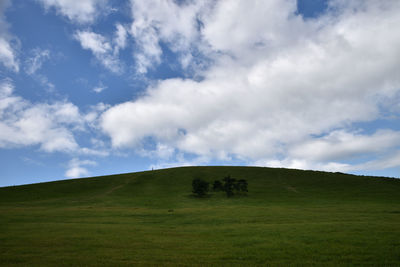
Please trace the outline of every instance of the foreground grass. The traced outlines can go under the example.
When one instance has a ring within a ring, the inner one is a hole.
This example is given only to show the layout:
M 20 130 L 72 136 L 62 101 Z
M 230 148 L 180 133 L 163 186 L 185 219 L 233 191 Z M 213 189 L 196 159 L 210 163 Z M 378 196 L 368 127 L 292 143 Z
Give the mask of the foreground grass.
M 102 265 L 226 265 L 363 265 L 400 265 L 400 181 L 395 179 L 364 177 L 339 174 L 278 169 L 235 167 L 188 167 L 140 173 L 56 182 L 17 187 L 0 188 L 0 265 L 69 265 L 73 266 Z M 229 174 L 234 177 L 247 179 L 249 183 L 249 192 L 247 196 L 239 196 L 227 199 L 222 192 L 200 200 L 190 195 L 192 179 L 197 177 L 212 181 Z

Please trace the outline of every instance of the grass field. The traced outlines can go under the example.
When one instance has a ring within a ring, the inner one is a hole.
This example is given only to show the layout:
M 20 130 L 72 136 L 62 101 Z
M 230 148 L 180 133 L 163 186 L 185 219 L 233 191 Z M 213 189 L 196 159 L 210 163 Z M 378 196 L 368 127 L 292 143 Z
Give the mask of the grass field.
M 282 169 L 247 167 L 184 167 L 170 169 L 11 187 L 0 188 L 0 265 L 13 266 L 74 266 L 175 265 L 204 266 L 261 265 L 284 266 L 288 265 L 319 266 L 355 265 L 400 266 L 400 180 L 396 179 L 353 176 L 344 174 Z M 249 184 L 249 194 L 228 198 L 221 192 L 202 199 L 191 196 L 191 182 L 194 177 L 211 181 L 222 178 L 229 174 L 235 178 L 245 178 Z

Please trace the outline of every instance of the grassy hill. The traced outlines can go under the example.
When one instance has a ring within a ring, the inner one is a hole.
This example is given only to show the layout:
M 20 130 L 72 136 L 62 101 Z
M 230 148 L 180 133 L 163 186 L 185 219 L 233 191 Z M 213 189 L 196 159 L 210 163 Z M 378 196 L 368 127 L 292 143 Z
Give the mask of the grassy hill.
M 329 265 L 400 265 L 400 180 L 376 177 L 363 177 L 343 174 L 270 168 L 244 167 L 183 167 L 169 169 L 10 187 L 0 188 L 0 265 L 21 265 L 25 266 L 62 265 L 70 266 L 105 265 L 113 266 L 150 265 L 230 266 L 235 265 Z M 250 192 L 245 196 L 226 197 L 222 191 L 201 199 L 191 196 L 191 181 L 195 178 L 201 178 L 210 182 L 228 176 L 247 179 Z

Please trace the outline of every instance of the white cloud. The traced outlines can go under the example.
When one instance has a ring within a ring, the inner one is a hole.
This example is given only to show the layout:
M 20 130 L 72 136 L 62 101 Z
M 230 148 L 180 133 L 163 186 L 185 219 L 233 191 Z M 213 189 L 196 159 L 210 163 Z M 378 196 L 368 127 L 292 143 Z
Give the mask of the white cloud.
M 19 71 L 19 66 L 15 50 L 12 49 L 10 41 L 5 38 L 1 36 L 0 39 L 0 61 L 4 66 L 17 72 Z
M 96 93 L 100 93 L 106 89 L 109 88 L 101 83 L 99 85 L 93 88 L 93 91 Z
M 226 0 L 228 1 L 218 1 L 213 11 L 205 14 L 203 18 L 204 27 L 202 31 L 202 35 L 208 42 L 214 50 L 221 51 L 225 53 L 231 53 L 236 56 L 240 56 L 247 57 L 249 48 L 255 48 L 264 46 L 277 47 L 282 45 L 287 46 L 290 39 L 294 39 L 300 34 L 296 34 L 296 30 L 302 30 L 303 24 L 300 18 L 293 15 L 296 10 L 296 1 L 283 1 L 279 0 L 263 1 L 254 1 L 250 2 L 246 1 Z M 263 55 L 264 59 L 267 53 L 273 52 L 264 50 Z
M 141 156 L 159 159 L 164 160 L 168 160 L 174 156 L 175 152 L 175 148 L 173 147 L 171 147 L 165 144 L 157 143 L 154 149 L 149 149 L 143 148 L 138 151 L 138 152 Z
M 389 130 L 379 130 L 371 135 L 347 132 L 342 130 L 334 131 L 323 137 L 319 138 L 314 138 L 308 141 L 296 145 L 291 148 L 289 152 L 290 157 L 299 158 L 301 157 L 312 160 L 343 160 L 361 156 L 383 152 L 394 147 L 400 146 L 400 132 Z
M 190 160 L 184 158 L 183 154 L 177 154 L 177 156 L 175 160 L 162 158 L 162 161 L 158 163 L 152 164 L 149 167 L 149 169 L 158 169 L 171 168 L 181 166 L 202 166 L 209 164 L 209 158 L 200 156 Z
M 311 138 L 307 141 L 288 147 L 287 157 L 281 160 L 271 159 L 259 160 L 255 162 L 255 165 L 260 166 L 285 167 L 289 168 L 308 169 L 331 171 L 347 171 L 376 170 L 400 166 L 400 155 L 398 151 L 400 147 L 400 132 L 391 130 L 380 130 L 370 135 L 358 133 L 347 132 L 343 130 L 338 130 L 332 132 L 325 136 L 318 138 Z M 362 163 L 352 164 L 344 163 L 345 160 L 362 160 Z
M 44 62 L 50 58 L 50 51 L 46 49 L 45 50 L 39 49 L 37 48 L 32 51 L 33 55 L 33 56 L 27 59 L 26 62 L 25 70 L 27 74 L 32 75 L 36 73 L 41 67 Z
M 71 103 L 65 102 L 57 102 L 50 104 L 45 103 L 33 104 L 26 100 L 13 94 L 14 87 L 10 80 L 3 80 L 0 85 L 0 147 L 4 148 L 18 146 L 40 145 L 40 149 L 47 152 L 53 152 L 57 151 L 70 152 L 77 150 L 79 146 L 76 142 L 71 129 L 82 129 L 83 123 L 77 107 Z
M 89 126 L 93 128 L 97 128 L 98 127 L 98 123 L 99 117 L 102 113 L 110 107 L 108 104 L 105 104 L 101 102 L 97 104 L 92 106 L 91 105 L 89 110 L 83 117 L 85 121 Z
M 89 112 L 82 114 L 76 106 L 70 102 L 62 101 L 51 103 L 32 103 L 14 94 L 14 87 L 11 79 L 5 79 L 0 82 L 0 148 L 8 148 L 38 145 L 41 151 L 50 153 L 55 152 L 62 152 L 75 155 L 100 156 L 102 157 L 110 155 L 109 149 L 105 146 L 94 145 L 94 148 L 79 146 L 73 133 L 77 132 L 81 133 L 93 129 L 97 131 L 96 122 L 101 112 L 107 108 L 107 105 L 100 103 L 90 108 Z
M 94 33 L 95 32 L 85 31 L 78 31 L 75 36 L 76 39 L 80 41 L 82 47 L 85 49 L 91 50 L 94 54 L 105 54 L 112 50 L 110 45 L 102 35 Z
M 131 33 L 135 40 L 137 48 L 135 52 L 135 57 L 137 65 L 137 72 L 142 74 L 146 73 L 148 69 L 157 65 L 161 62 L 162 50 L 160 46 L 160 42 L 165 43 L 172 51 L 182 53 L 181 60 L 184 67 L 189 65 L 191 49 L 194 42 L 200 48 L 200 34 L 198 31 L 198 18 L 205 10 L 209 1 L 191 1 L 180 3 L 172 0 L 162 1 L 153 0 L 147 1 L 131 0 L 132 14 L 134 20 L 131 26 Z
M 365 151 L 376 156 L 381 152 L 387 154 L 398 146 L 398 133 L 391 131 L 378 131 L 370 137 L 350 131 L 352 123 L 373 121 L 381 117 L 381 111 L 386 105 L 385 99 L 398 95 L 400 88 L 400 33 L 394 30 L 400 23 L 400 1 L 388 1 L 378 6 L 375 1 L 365 1 L 362 8 L 356 10 L 345 5 L 317 19 L 304 21 L 300 15 L 295 15 L 296 1 L 275 1 L 266 2 L 220 1 L 207 13 L 201 13 L 202 26 L 197 33 L 186 34 L 186 27 L 193 29 L 193 25 L 179 27 L 173 22 L 162 18 L 170 13 L 155 15 L 162 10 L 172 9 L 176 17 L 187 7 L 166 1 L 160 4 L 164 9 L 151 9 L 147 6 L 156 2 L 133 2 L 134 23 L 131 30 L 143 51 L 136 56 L 143 56 L 143 71 L 159 60 L 161 51 L 159 45 L 159 40 L 174 40 L 174 36 L 184 36 L 183 40 L 201 38 L 199 45 L 208 44 L 207 56 L 212 56 L 214 65 L 203 73 L 204 79 L 200 81 L 185 79 L 171 79 L 159 82 L 149 88 L 146 95 L 134 101 L 122 103 L 107 110 L 101 118 L 101 126 L 104 132 L 110 136 L 114 147 L 138 146 L 145 138 L 151 136 L 160 144 L 188 153 L 210 158 L 227 159 L 233 157 L 252 162 L 262 159 L 267 162 L 290 166 L 344 169 L 349 167 L 339 160 L 348 157 L 360 157 Z M 376 149 L 366 143 L 372 141 L 381 143 Z M 190 22 L 192 17 L 178 21 Z M 309 150 L 302 156 L 301 148 Z M 326 137 L 314 139 L 317 134 Z M 332 150 L 325 153 L 324 148 Z
M 49 92 L 54 92 L 55 90 L 55 85 L 51 82 L 48 79 L 45 75 L 39 74 L 35 74 L 34 77 L 40 84 L 43 87 Z
M 5 11 L 11 2 L 9 0 L 5 0 L 0 2 L 0 62 L 6 67 L 16 72 L 20 71 L 19 70 L 19 63 L 17 58 L 17 54 L 18 40 L 9 34 L 8 31 L 9 26 L 4 15 Z
M 116 31 L 114 39 L 115 46 L 114 47 L 114 54 L 118 54 L 120 49 L 124 49 L 127 45 L 128 32 L 124 26 L 118 23 L 117 25 L 116 23 Z
M 311 170 L 315 170 L 335 172 L 346 172 L 354 170 L 350 164 L 334 162 L 314 162 L 304 159 L 289 158 L 282 160 L 259 160 L 251 164 L 257 166 L 262 166 L 280 168 L 289 168 L 296 169 Z
M 117 74 L 123 73 L 123 66 L 118 57 L 119 50 L 126 47 L 126 33 L 123 32 L 123 28 L 119 23 L 117 26 L 116 38 L 114 42 L 114 48 L 113 46 L 113 42 L 108 40 L 108 39 L 100 34 L 89 31 L 78 31 L 74 34 L 75 39 L 79 41 L 83 49 L 90 50 L 96 58 L 104 67 Z
M 398 167 L 400 164 L 400 151 L 396 151 L 392 153 L 383 157 L 373 160 L 368 161 L 351 167 L 350 169 L 353 170 L 380 170 L 389 168 Z
M 49 92 L 53 92 L 55 88 L 54 84 L 51 82 L 49 80 L 46 76 L 38 72 L 44 63 L 46 61 L 50 59 L 50 51 L 46 49 L 45 49 L 36 48 L 32 50 L 32 56 L 28 58 L 25 62 L 25 72 L 29 75 L 35 80 L 42 86 L 48 90 Z
M 93 161 L 89 160 L 79 160 L 78 158 L 75 158 L 71 159 L 68 165 L 68 169 L 65 173 L 65 177 L 72 178 L 77 178 L 87 176 L 89 175 L 89 171 L 84 167 L 82 166 L 93 166 L 97 165 L 97 163 Z
M 59 13 L 64 16 L 69 17 L 67 18 L 73 22 L 81 24 L 87 23 L 91 23 L 95 21 L 96 17 L 100 15 L 102 11 L 105 11 L 107 7 L 107 0 L 81 0 L 77 1 L 65 0 L 37 0 L 43 5 L 46 10 L 53 8 Z
M 99 149 L 93 149 L 84 147 L 80 149 L 77 154 L 83 155 L 94 156 L 105 157 L 110 155 L 110 153 L 108 149 L 103 149 L 105 148 Z

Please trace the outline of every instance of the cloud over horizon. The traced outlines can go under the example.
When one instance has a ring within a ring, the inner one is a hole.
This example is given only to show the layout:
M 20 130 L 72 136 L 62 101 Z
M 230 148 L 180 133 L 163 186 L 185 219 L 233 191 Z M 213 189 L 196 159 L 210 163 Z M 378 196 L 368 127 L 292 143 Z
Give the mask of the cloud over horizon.
M 129 170 L 134 164 L 137 171 L 152 167 L 228 164 L 251 165 L 364 173 L 392 173 L 400 168 L 400 60 L 400 33 L 396 30 L 400 22 L 400 2 L 396 0 L 326 0 L 324 5 L 308 15 L 299 10 L 299 0 L 280 0 L 258 1 L 230 0 L 221 1 L 127 0 L 118 3 L 106 0 L 85 0 L 78 2 L 59 0 L 38 0 L 17 5 L 7 0 L 0 3 L 0 159 L 8 160 L 8 155 L 25 149 L 34 155 L 44 155 L 57 161 L 65 177 L 84 176 L 91 174 Z
M 331 1 L 331 11 L 318 19 L 306 20 L 295 14 L 296 8 L 294 1 L 275 1 L 250 3 L 239 1 L 220 1 L 202 20 L 202 26 L 197 34 L 209 47 L 208 55 L 213 55 L 214 64 L 203 73 L 204 77 L 201 81 L 177 78 L 159 81 L 148 88 L 146 95 L 136 100 L 119 104 L 106 111 L 102 116 L 101 125 L 104 132 L 110 136 L 114 147 L 135 147 L 147 137 L 152 136 L 161 144 L 173 147 L 182 152 L 217 159 L 240 158 L 251 164 L 272 161 L 279 162 L 283 165 L 292 159 L 300 159 L 308 162 L 307 168 L 336 164 L 336 168 L 345 158 L 340 156 L 331 158 L 332 148 L 339 155 L 345 155 L 348 147 L 358 140 L 375 139 L 375 151 L 367 151 L 372 158 L 378 156 L 373 152 L 390 153 L 399 146 L 397 131 L 388 131 L 386 135 L 378 131 L 372 134 L 358 133 L 353 124 L 359 122 L 371 122 L 383 117 L 383 111 L 391 108 L 385 100 L 399 96 L 400 84 L 400 45 L 400 35 L 393 31 L 400 22 L 400 2 L 387 0 L 384 4 L 378 4 L 374 1 Z M 341 132 L 350 138 L 340 139 L 335 147 L 321 146 L 322 142 L 332 135 Z M 165 31 L 165 39 L 174 38 L 175 32 Z M 359 151 L 354 157 L 365 155 L 364 151 Z M 302 155 L 300 147 L 308 149 Z M 163 26 L 169 23 L 159 24 L 161 33 Z M 183 54 L 189 48 L 182 46 Z M 392 143 L 394 134 L 396 142 Z M 307 156 L 316 153 L 314 157 Z

